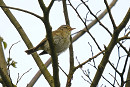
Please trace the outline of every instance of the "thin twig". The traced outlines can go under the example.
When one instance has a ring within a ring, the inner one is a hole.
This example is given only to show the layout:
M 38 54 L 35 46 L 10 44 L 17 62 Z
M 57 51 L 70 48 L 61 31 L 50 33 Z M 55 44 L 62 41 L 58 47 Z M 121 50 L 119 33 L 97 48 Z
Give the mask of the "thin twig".
M 109 60 L 110 65 L 114 68 L 115 72 L 115 77 L 116 79 L 116 75 L 117 71 L 120 76 L 120 73 L 117 69 L 119 64 L 120 58 L 121 60 L 120 53 L 119 47 L 120 48 L 118 45 L 119 44 L 116 45 L 118 49 L 118 59 L 117 63 L 116 68 L 113 66 L 112 65 L 110 61 Z M 113 86 L 115 84 L 116 80 L 114 78 Z
M 83 81 L 87 81 L 90 85 L 92 83 L 87 80 L 82 76 L 81 77 L 85 80 Z
M 108 29 L 108 28 L 104 26 L 96 15 L 97 15 L 97 12 L 95 16 L 93 13 L 88 6 L 88 4 L 87 6 L 83 0 L 81 0 L 82 2 L 86 7 L 89 11 L 91 15 L 95 17 L 95 18 L 99 23 L 110 35 L 111 37 L 112 35 L 112 34 Z
M 127 62 L 128 64 L 128 59 L 130 55 L 130 54 L 128 54 L 125 61 L 124 67 L 122 73 L 123 75 L 125 73 Z M 130 49 L 129 47 L 129 51 L 130 53 Z
M 85 76 L 89 78 L 88 79 L 92 82 L 92 81 L 89 75 L 89 71 L 88 73 L 81 68 L 83 67 L 80 67 L 80 68 Z M 79 65 L 80 65 L 80 63 L 77 57 L 76 58 L 76 59 Z M 87 79 L 86 81 L 90 83 Z M 83 79 L 83 76 L 82 77 Z M 84 78 L 84 80 L 85 80 L 85 79 Z
M 125 47 L 119 42 L 118 41 L 119 44 L 124 50 L 127 54 L 130 54 L 130 52 L 125 48 L 127 47 Z
M 80 30 L 72 34 L 71 35 L 71 36 L 77 34 L 81 32 L 88 32 L 84 30 Z
M 19 73 L 18 72 L 18 76 L 16 84 L 17 86 L 18 83 L 26 73 L 28 73 L 32 68 L 29 69 L 29 70 L 24 73 L 23 73 L 21 77 L 19 77 Z
M 69 1 L 71 0 L 68 0 L 69 4 L 73 9 L 76 13 L 84 25 L 85 25 L 87 31 L 87 27 L 84 21 L 81 17 L 77 10 L 78 9 L 75 9 L 71 2 Z
M 90 32 L 88 30 L 88 33 L 91 37 L 100 51 L 102 51 L 102 50 L 96 40 Z
M 102 78 L 108 82 L 108 83 L 114 87 L 113 84 L 102 75 Z M 91 64 L 89 63 L 87 63 L 96 69 L 97 71 L 97 68 Z
M 127 34 L 122 37 L 121 36 L 118 40 L 120 41 L 126 39 L 130 39 L 130 37 L 128 35 L 130 34 L 130 30 Z
M 16 10 L 24 12 L 32 15 L 40 19 L 42 19 L 42 17 L 32 12 L 22 9 L 9 6 L 1 6 L 0 4 L 0 7 L 5 8 L 13 9 Z
M 102 75 L 102 78 L 108 82 L 108 83 L 114 87 L 115 87 L 113 84 Z M 92 66 L 97 70 L 97 68 L 91 64 L 89 62 L 88 64 Z
M 91 44 L 88 42 L 89 45 L 91 49 L 92 56 L 93 58 L 93 52 Z M 96 65 L 94 59 L 93 60 L 94 65 L 96 68 Z
M 126 28 L 125 29 L 124 36 L 125 36 L 127 31 L 129 30 L 130 32 L 130 25 Z
M 87 17 L 89 13 L 90 12 L 87 12 L 85 20 L 85 25 L 87 21 Z
M 117 83 L 119 87 L 120 87 L 120 86 L 117 80 L 113 75 L 109 73 L 114 79 Z
M 76 7 L 76 11 L 77 10 L 79 6 L 83 4 L 84 3 L 82 3 L 78 4 L 78 6 Z M 88 0 L 86 1 L 84 2 L 86 2 L 90 1 Z
M 116 29 L 116 25 L 112 15 L 111 13 L 111 9 L 110 9 L 108 4 L 107 1 L 108 0 L 104 0 L 104 2 L 108 11 L 109 16 L 113 25 L 113 28 Z
M 117 69 L 117 67 L 116 69 L 110 61 L 108 61 L 109 63 L 118 74 L 120 75 L 120 73 Z
M 118 39 L 119 41 L 123 40 L 130 39 L 130 37 L 126 36 L 122 37 Z
M 12 45 L 9 50 L 9 57 L 10 59 L 10 55 L 12 47 L 19 42 L 21 41 L 19 41 L 13 44 Z
M 96 15 L 98 15 L 99 11 L 100 13 L 101 11 L 100 9 L 97 13 L 96 11 Z
M 59 67 L 66 76 L 68 77 L 67 73 L 59 66 Z
M 86 70 L 85 72 L 82 68 L 80 68 L 84 74 L 86 76 L 87 76 L 91 83 L 92 81 L 92 79 L 91 79 L 89 74 L 87 72 L 86 74 Z
M 83 23 L 86 28 L 86 30 L 88 30 L 86 23 L 85 23 L 78 12 L 74 7 L 70 1 L 71 0 L 68 0 L 70 5 L 74 10 L 77 14 L 80 19 Z M 93 40 L 97 46 L 100 51 L 102 51 L 96 40 L 89 31 L 87 31 L 89 35 L 90 35 Z M 85 3 L 85 2 L 81 0 L 85 6 L 87 6 L 87 7 L 89 10 L 92 15 L 93 13 L 91 11 Z M 94 16 L 95 16 L 95 15 L 94 14 Z
M 19 41 L 11 45 L 10 49 L 9 50 L 9 56 L 8 60 L 12 59 L 11 58 L 10 56 L 11 54 L 11 50 L 13 46 L 19 42 L 21 41 Z M 7 67 L 9 75 L 10 77 L 10 70 L 9 69 L 11 64 L 9 62 L 11 61 L 7 62 Z
M 78 39 L 87 32 L 85 32 L 86 30 L 86 27 L 81 30 L 85 30 L 84 31 L 80 32 L 76 35 L 73 37 L 73 42 L 74 42 Z M 89 31 L 92 27 L 94 25 L 98 22 L 97 19 L 94 19 L 88 26 L 88 30 L 87 31 Z M 100 20 L 107 14 L 107 9 L 105 9 L 98 17 L 99 21 Z M 113 0 L 110 4 L 109 7 L 111 8 L 116 4 L 117 0 Z
M 106 51 L 104 50 L 100 52 L 94 56 L 90 58 L 84 62 L 80 64 L 76 67 L 75 68 L 75 69 L 79 69 L 78 68 L 83 66 L 85 64 L 98 56 L 104 52 Z

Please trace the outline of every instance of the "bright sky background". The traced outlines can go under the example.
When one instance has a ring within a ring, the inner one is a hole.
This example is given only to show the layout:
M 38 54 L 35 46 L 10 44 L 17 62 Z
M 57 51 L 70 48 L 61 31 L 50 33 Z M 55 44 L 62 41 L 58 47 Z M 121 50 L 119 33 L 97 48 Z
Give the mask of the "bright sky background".
M 21 80 L 18 84 L 18 87 L 25 87 L 36 73 L 38 70 L 38 68 L 36 64 L 31 55 L 27 55 L 24 51 L 28 49 L 27 48 L 20 36 L 14 27 L 1 9 L 0 10 L 0 36 L 2 36 L 4 40 L 8 45 L 7 49 L 3 50 L 5 51 L 5 57 L 8 58 L 9 54 L 9 49 L 11 45 L 18 41 L 21 41 L 13 47 L 11 51 L 11 58 L 17 62 L 17 68 L 11 68 L 10 73 L 11 73 L 11 77 L 14 84 L 16 83 L 18 75 L 19 72 L 20 76 L 25 72 L 31 68 L 32 68 L 32 70 L 23 76 Z M 35 47 L 44 37 L 45 37 L 46 33 L 44 26 L 44 24 L 37 18 L 31 15 L 27 14 L 26 13 L 13 10 L 11 10 L 11 11 L 19 22 Z M 75 61 L 75 65 L 77 66 L 78 64 L 76 60 L 76 56 L 81 63 L 91 57 L 91 50 L 89 44 L 88 46 L 88 41 L 93 47 L 93 51 L 95 56 L 99 51 L 95 45 L 95 44 L 88 34 L 87 33 L 84 35 L 73 44 Z M 33 12 L 42 16 L 42 12 L 40 8 L 37 0 L 4 0 L 4 1 L 8 7 L 9 6 L 21 8 Z M 65 24 L 63 12 L 62 7 L 62 2 L 55 1 L 53 8 L 51 9 L 50 18 L 50 22 L 52 26 L 53 30 L 57 29 L 59 26 Z M 121 22 L 124 17 L 130 6 L 130 1 L 128 0 L 119 0 L 113 8 L 112 10 L 112 14 L 115 20 L 116 24 L 117 25 Z M 103 50 L 104 48 L 104 44 L 107 46 L 111 38 L 107 32 L 98 24 L 95 25 L 90 31 L 100 45 Z M 68 8 L 71 27 L 77 28 L 71 33 L 74 33 L 84 28 L 83 24 L 77 16 L 77 15 L 72 9 L 69 5 Z M 87 77 L 85 77 L 83 73 L 80 69 L 78 69 L 73 76 L 72 85 L 71 87 L 87 87 L 90 85 L 80 76 L 84 76 L 85 79 L 87 79 Z M 103 1 L 104 0 L 89 0 L 89 2 L 87 3 L 92 11 L 92 12 L 96 14 L 100 9 L 102 11 L 98 13 L 98 15 L 105 9 L 105 5 Z M 60 55 L 59 58 L 59 65 L 63 68 L 66 73 L 68 73 L 69 67 L 69 52 L 67 49 L 67 51 Z M 34 86 L 35 87 L 49 87 L 49 86 L 47 82 L 42 75 L 40 78 Z M 112 27 L 111 22 L 108 15 L 106 15 L 104 19 L 100 21 L 112 31 Z M 92 79 L 96 72 L 97 71 L 93 67 L 87 64 L 82 68 L 85 70 L 90 69 L 90 75 Z M 60 79 L 61 87 L 65 87 L 66 81 L 66 77 L 64 73 L 60 70 Z M 108 65 L 106 68 L 108 70 L 104 72 L 104 76 L 113 82 L 113 78 L 108 74 L 113 72 L 115 71 L 110 71 L 111 66 Z M 85 18 L 87 12 L 86 8 L 82 5 L 78 8 L 78 10 L 82 16 L 82 18 Z M 114 49 L 110 59 L 113 63 L 117 62 L 117 49 Z M 107 87 L 111 87 L 110 86 L 107 82 L 102 79 L 101 80 L 99 84 L 100 87 L 103 83 L 103 87 L 107 84 Z M 40 56 L 44 63 L 45 63 L 50 56 L 48 55 L 44 55 Z M 77 6 L 80 2 L 80 0 L 71 0 L 73 5 Z M 96 62 L 97 67 L 102 57 L 101 55 L 99 58 L 95 60 Z M 94 19 L 89 13 L 88 17 L 89 21 Z M 48 68 L 52 75 L 52 69 L 51 64 Z M 130 45 L 129 46 L 130 41 L 128 41 L 124 44 L 128 44 L 128 49 Z M 48 0 L 44 0 L 47 4 L 48 4 Z M 120 36 L 124 35 L 124 30 L 121 35 Z M 130 21 L 127 25 L 127 26 L 130 25 Z M 88 25 L 91 22 L 87 22 Z M 121 65 L 120 63 L 120 68 L 122 68 Z M 109 2 L 112 0 L 108 0 Z M 123 50 L 122 53 L 124 52 Z

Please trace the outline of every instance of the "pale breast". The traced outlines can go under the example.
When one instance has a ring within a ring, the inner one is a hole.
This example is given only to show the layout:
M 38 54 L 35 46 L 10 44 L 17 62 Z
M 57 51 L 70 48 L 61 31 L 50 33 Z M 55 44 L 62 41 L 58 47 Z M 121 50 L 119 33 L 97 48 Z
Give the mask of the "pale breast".
M 63 52 L 69 47 L 70 43 L 70 36 L 66 36 L 68 37 L 57 37 L 59 38 L 54 40 L 54 41 L 57 53 L 62 53 Z
M 67 35 L 62 35 L 58 34 L 53 37 L 54 41 L 54 44 L 56 49 L 56 53 L 59 54 L 63 52 L 69 47 L 70 43 L 70 35 L 69 34 Z M 50 49 L 48 41 L 46 41 L 46 42 L 42 48 L 43 49 L 48 53 L 50 54 Z

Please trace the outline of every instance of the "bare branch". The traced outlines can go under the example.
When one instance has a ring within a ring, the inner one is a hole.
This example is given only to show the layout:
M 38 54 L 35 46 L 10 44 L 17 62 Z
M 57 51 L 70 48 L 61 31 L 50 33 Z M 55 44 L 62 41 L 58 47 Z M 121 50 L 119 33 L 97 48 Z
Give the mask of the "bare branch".
M 84 3 L 80 3 L 76 8 L 77 10 L 79 6 L 83 4 Z M 86 2 L 90 1 L 88 0 L 86 1 L 84 2 Z
M 38 0 L 40 6 L 43 12 L 44 13 L 45 13 L 47 9 L 43 1 L 44 0 Z
M 124 50 L 127 54 L 130 54 L 128 50 L 125 48 L 127 47 L 125 47 L 119 42 L 118 41 L 119 44 Z
M 122 22 L 125 22 L 123 24 L 125 25 L 120 24 L 117 28 L 118 29 L 115 29 L 110 42 L 109 45 L 108 45 L 104 55 L 101 62 L 98 67 L 96 74 L 92 83 L 90 87 L 94 87 L 97 86 L 98 83 L 101 77 L 107 63 L 108 63 L 109 57 L 114 47 L 117 43 L 118 41 L 118 37 L 121 31 L 126 25 L 128 22 L 130 15 L 130 8 L 127 13 L 126 14 L 126 15 L 123 20 Z
M 113 28 L 116 29 L 116 25 L 112 15 L 111 12 L 111 10 L 108 5 L 107 0 L 104 0 L 104 2 L 108 11 L 109 16 L 113 25 Z
M 90 85 L 92 83 L 87 80 L 82 76 L 81 77 L 85 80 L 83 81 L 87 81 Z
M 88 33 L 94 41 L 100 51 L 102 51 L 96 40 L 89 31 L 87 31 L 88 29 L 87 28 L 86 21 L 83 21 L 83 20 L 78 12 L 74 7 L 70 1 L 71 0 L 68 0 L 70 5 L 74 10 L 82 22 L 86 28 L 86 30 Z M 86 4 L 84 5 L 88 7 Z M 90 12 L 90 13 L 94 14 L 91 12 Z M 81 1 L 84 3 L 82 0 Z M 91 11 L 89 8 L 88 9 Z
M 16 44 L 20 42 L 19 40 L 18 42 L 17 42 L 13 44 L 12 45 L 9 50 L 9 58 L 11 58 L 10 55 L 12 47 Z
M 5 74 L 5 75 L 9 76 L 8 75 L 7 63 L 4 55 L 3 45 L 2 47 L 3 38 L 0 36 L 0 63 L 1 61 L 0 66 L 3 70 Z
M 74 62 L 73 50 L 72 41 L 72 37 L 70 37 L 70 39 L 71 43 L 69 48 L 70 56 L 70 65 L 69 74 L 66 76 L 68 76 L 67 79 L 66 87 L 69 87 L 71 84 L 71 79 L 73 76 Z M 66 0 L 62 0 L 63 8 L 65 20 L 67 25 L 71 25 L 70 24 L 68 13 L 67 7 Z
M 109 63 L 118 74 L 120 75 L 120 73 L 117 69 L 117 67 L 116 69 L 110 61 L 108 61 Z
M 76 13 L 84 25 L 85 25 L 87 31 L 87 27 L 84 21 L 81 17 L 77 10 L 78 9 L 75 9 L 70 0 L 68 0 L 69 4 L 73 9 Z
M 16 10 L 24 12 L 32 15 L 40 19 L 42 19 L 42 17 L 32 12 L 18 8 L 7 6 L 2 6 L 0 5 L 1 8 L 7 8 Z
M 130 54 L 128 54 L 127 55 L 124 66 L 122 73 L 123 74 L 125 73 L 127 62 L 128 64 L 128 59 L 130 56 Z M 130 53 L 130 47 L 129 49 L 129 53 Z
M 12 82 L 10 77 L 8 75 L 7 68 L 7 64 L 5 59 L 2 45 L 2 41 L 3 41 L 2 37 L 0 37 L 0 63 L 1 61 L 0 66 L 0 76 L 2 80 L 2 81 L 4 84 L 5 85 L 8 87 L 13 87 L 14 86 Z
M 38 79 L 42 74 L 40 70 L 39 70 L 29 83 L 28 85 L 27 83 L 27 87 L 31 87 L 35 84 Z M 45 64 L 46 68 L 47 67 L 52 63 L 52 58 L 49 58 Z
M 66 2 L 66 0 L 62 0 L 63 8 L 64 15 L 65 19 L 67 25 L 71 25 L 70 24 L 68 13 Z
M 104 52 L 106 51 L 104 50 L 100 52 L 94 56 L 90 58 L 76 67 L 74 68 L 77 69 L 78 69 L 78 68 L 83 66 L 85 64 L 98 56 Z
M 82 69 L 83 68 L 80 68 L 85 76 L 90 80 L 87 82 L 91 83 L 92 82 L 92 78 L 91 80 L 89 73 L 90 75 L 89 68 L 87 71 Z
M 91 44 L 88 42 L 88 43 L 91 48 L 92 58 L 93 56 L 93 52 Z M 96 65 L 94 59 L 93 60 L 94 65 L 96 68 Z
M 88 4 L 87 6 L 83 0 L 81 0 L 82 2 L 86 7 L 89 11 L 91 15 L 95 17 L 95 18 L 104 29 L 112 36 L 111 32 L 109 31 L 107 27 L 106 27 L 102 24 L 97 16 L 93 14 L 93 13 L 89 7 L 88 8 Z M 96 12 L 96 14 L 97 14 L 97 13 Z
M 9 77 L 8 79 L 8 77 L 4 72 L 1 66 L 0 67 L 0 77 L 1 75 L 3 82 L 4 80 L 4 84 L 8 87 L 14 87 L 13 83 L 11 81 Z
M 130 18 L 130 8 L 129 8 L 123 20 L 119 25 L 117 28 L 119 30 L 116 32 L 119 32 L 123 30 L 123 29 L 127 24 Z
M 120 41 L 126 39 L 130 39 L 130 37 L 128 35 L 130 34 L 130 30 L 126 35 L 118 39 Z
M 26 44 L 28 48 L 32 48 L 33 46 L 30 41 L 23 29 L 22 27 L 13 15 L 8 8 L 4 9 L 6 8 L 2 8 L 2 9 L 5 13 L 9 19 L 16 29 L 25 43 Z M 53 86 L 53 78 L 47 69 L 46 66 L 45 66 L 40 58 L 37 53 L 32 54 L 33 57 L 38 66 L 42 73 L 43 74 L 50 85 Z M 0 5 L 5 6 L 6 6 L 4 2 L 1 0 L 0 1 Z
M 130 39 L 130 37 L 126 36 L 119 38 L 119 41 L 127 39 Z
M 113 75 L 109 73 L 115 80 L 117 83 L 119 87 L 120 87 L 120 86 L 117 80 Z
M 55 0 L 51 0 L 51 1 L 48 7 L 47 8 L 49 12 L 51 8 L 52 7 Z
M 103 12 L 102 17 L 103 17 L 103 15 L 105 15 Z M 81 34 L 76 34 L 81 36 Z M 93 21 L 93 23 L 96 21 Z M 92 27 L 94 24 L 92 24 Z M 83 33 L 84 31 L 82 31 Z M 114 2 L 114 0 L 113 1 Z M 85 29 L 85 30 L 87 30 Z M 85 31 L 85 32 L 87 32 Z M 111 6 L 112 6 L 112 5 Z M 91 26 L 90 26 L 91 27 Z M 74 39 L 73 40 L 74 40 Z
M 59 67 L 64 74 L 68 77 L 67 73 L 59 66 Z
M 113 84 L 102 75 L 102 78 L 108 82 L 108 83 L 114 87 Z M 96 69 L 97 71 L 97 68 L 91 64 L 89 63 L 87 63 Z M 80 62 L 77 60 L 79 64 L 80 66 Z M 79 67 L 82 68 L 82 67 L 83 66 Z M 76 59 L 77 59 L 77 58 L 76 57 Z
M 79 38 L 86 33 L 86 28 L 87 27 L 83 28 L 81 32 L 80 32 L 76 35 L 73 37 L 73 42 L 77 40 Z M 88 32 L 90 28 L 98 22 L 97 19 L 93 20 L 88 26 L 87 30 Z M 107 11 L 107 9 L 105 9 L 98 17 L 99 21 L 100 20 L 106 15 Z M 110 6 L 109 4 L 110 9 L 116 4 L 117 0 L 113 0 L 110 4 Z
M 46 30 L 47 36 L 46 36 L 49 43 L 50 51 L 52 60 L 53 72 L 53 78 L 54 82 L 53 86 L 58 87 L 60 87 L 59 74 L 58 62 L 58 58 L 56 52 L 53 38 L 52 33 L 52 28 L 49 21 L 49 13 L 52 6 L 54 2 L 54 0 L 51 0 L 50 4 L 49 4 L 48 8 L 46 7 L 43 1 L 44 0 L 38 0 L 38 1 L 43 12 L 44 16 L 42 20 L 43 24 L 44 23 Z M 52 84 L 51 80 L 48 79 L 49 83 Z
M 130 65 L 129 63 L 129 67 L 127 75 L 127 79 L 125 83 L 126 83 L 125 87 L 129 87 L 130 85 Z
M 23 73 L 21 77 L 19 77 L 19 73 L 18 72 L 18 76 L 16 84 L 17 85 L 20 80 L 21 80 L 23 76 L 29 72 L 32 68 L 29 69 L 29 70 L 24 73 Z

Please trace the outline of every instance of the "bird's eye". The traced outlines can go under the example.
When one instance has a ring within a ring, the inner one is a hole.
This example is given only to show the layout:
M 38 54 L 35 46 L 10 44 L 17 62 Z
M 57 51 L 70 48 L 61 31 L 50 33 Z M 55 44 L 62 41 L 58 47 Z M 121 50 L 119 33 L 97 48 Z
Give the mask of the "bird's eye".
M 72 28 L 68 25 L 62 25 L 61 28 L 68 29 Z
M 62 27 L 67 28 L 69 27 L 65 25 Z
M 63 28 L 69 28 L 67 26 Z

